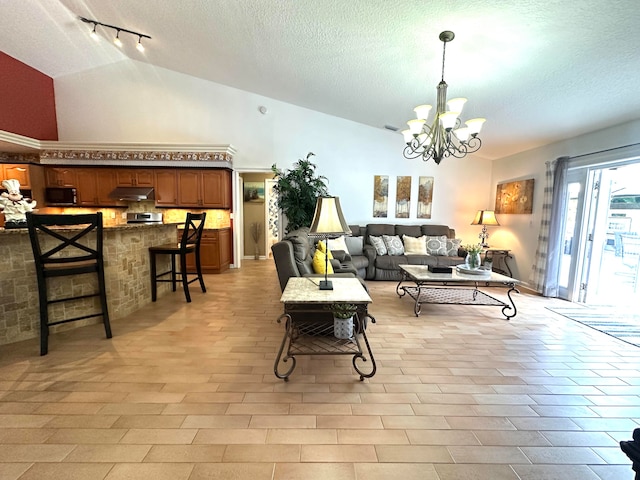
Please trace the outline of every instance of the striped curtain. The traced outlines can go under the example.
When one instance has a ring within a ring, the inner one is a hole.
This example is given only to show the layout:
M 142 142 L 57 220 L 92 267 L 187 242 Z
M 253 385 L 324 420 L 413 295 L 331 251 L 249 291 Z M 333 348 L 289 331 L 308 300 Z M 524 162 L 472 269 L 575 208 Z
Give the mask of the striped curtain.
M 561 257 L 561 230 L 563 222 L 562 213 L 567 185 L 566 179 L 569 157 L 561 157 L 551 162 L 546 162 L 545 183 L 541 224 L 538 240 L 538 244 L 529 281 L 531 286 L 545 297 L 557 297 L 559 289 L 558 279 Z

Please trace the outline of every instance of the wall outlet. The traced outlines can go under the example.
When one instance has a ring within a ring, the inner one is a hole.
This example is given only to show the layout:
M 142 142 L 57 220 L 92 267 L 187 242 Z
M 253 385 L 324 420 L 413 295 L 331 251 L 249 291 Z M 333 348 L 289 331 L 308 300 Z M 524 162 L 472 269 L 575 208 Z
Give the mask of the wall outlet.
M 121 214 L 121 218 L 126 220 L 127 216 L 127 213 L 126 212 L 122 212 Z

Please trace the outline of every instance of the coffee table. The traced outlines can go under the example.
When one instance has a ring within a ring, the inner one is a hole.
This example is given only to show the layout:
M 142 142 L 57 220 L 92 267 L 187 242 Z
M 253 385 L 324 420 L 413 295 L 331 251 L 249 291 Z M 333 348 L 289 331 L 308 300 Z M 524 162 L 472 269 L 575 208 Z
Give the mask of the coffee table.
M 517 310 L 512 297 L 513 292 L 520 293 L 516 286 L 520 282 L 510 277 L 488 270 L 481 270 L 474 273 L 467 273 L 454 266 L 451 273 L 434 273 L 429 271 L 427 266 L 419 265 L 399 265 L 403 276 L 395 289 L 400 298 L 406 294 L 415 300 L 414 311 L 416 316 L 420 316 L 422 304 L 449 304 L 483 306 L 495 306 L 502 307 L 502 313 L 508 320 L 516 316 Z M 480 286 L 502 287 L 507 289 L 508 303 L 479 290 Z M 402 285 L 410 281 L 413 285 Z
M 368 305 L 373 301 L 357 278 L 332 278 L 333 290 L 319 290 L 319 278 L 311 277 L 290 277 L 280 300 L 284 305 L 284 312 L 277 320 L 279 324 L 285 319 L 285 333 L 274 364 L 274 374 L 287 382 L 296 365 L 296 355 L 353 355 L 352 363 L 361 381 L 374 375 L 377 370 L 373 354 L 366 335 L 366 327 L 369 318 L 375 324 L 375 318 L 368 313 Z M 354 324 L 354 334 L 351 338 L 343 339 L 334 336 L 333 316 L 330 309 L 333 304 L 346 303 L 355 305 L 357 309 L 353 318 Z M 361 370 L 357 362 L 367 362 L 362 346 L 363 342 L 371 364 L 371 371 L 367 373 Z M 282 373 L 279 368 L 290 360 L 292 365 Z

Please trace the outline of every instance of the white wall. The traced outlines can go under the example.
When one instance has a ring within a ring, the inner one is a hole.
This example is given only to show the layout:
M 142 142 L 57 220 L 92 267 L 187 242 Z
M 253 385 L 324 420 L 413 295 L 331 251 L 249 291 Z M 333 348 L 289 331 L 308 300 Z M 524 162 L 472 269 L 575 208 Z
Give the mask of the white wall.
M 496 215 L 502 226 L 493 228 L 491 232 L 490 243 L 503 248 L 512 248 L 516 263 L 515 277 L 528 282 L 535 254 L 540 225 L 545 177 L 545 162 L 553 160 L 561 156 L 577 156 L 633 144 L 640 140 L 640 120 L 569 139 L 498 160 L 493 162 L 491 183 L 492 187 L 490 205 L 495 205 L 496 184 L 510 181 L 535 178 L 533 215 Z
M 381 223 L 439 223 L 451 225 L 466 244 L 477 241 L 478 227 L 469 226 L 476 211 L 490 206 L 491 163 L 487 161 L 473 158 L 443 160 L 442 165 L 402 157 L 403 141 L 399 134 L 367 126 L 142 63 L 128 60 L 89 71 L 54 79 L 60 141 L 233 144 L 237 149 L 233 167 L 243 171 L 268 169 L 275 162 L 279 168 L 286 168 L 312 150 L 316 155 L 312 160 L 318 167 L 318 173 L 329 178 L 329 192 L 340 197 L 347 221 L 352 224 Z M 411 218 L 394 219 L 395 176 L 408 175 L 413 177 Z M 435 176 L 432 220 L 416 220 L 417 176 Z M 373 175 L 388 175 L 390 179 L 389 219 L 372 218 Z M 267 115 L 257 112 L 260 105 L 267 107 Z

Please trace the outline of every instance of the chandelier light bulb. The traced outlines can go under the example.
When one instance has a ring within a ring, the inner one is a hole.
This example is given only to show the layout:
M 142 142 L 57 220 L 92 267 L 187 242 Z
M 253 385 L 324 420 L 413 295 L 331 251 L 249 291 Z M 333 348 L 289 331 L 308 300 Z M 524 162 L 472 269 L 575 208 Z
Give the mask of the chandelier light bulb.
M 409 129 L 402 131 L 405 143 L 403 156 L 408 159 L 421 158 L 424 162 L 432 158 L 437 165 L 446 157 L 464 158 L 468 153 L 473 153 L 479 150 L 482 144 L 481 140 L 478 136 L 485 120 L 484 118 L 476 118 L 463 122 L 467 125 L 463 127 L 460 116 L 467 99 L 463 98 L 454 98 L 448 101 L 446 95 L 448 86 L 444 79 L 444 75 L 446 44 L 455 38 L 455 34 L 450 31 L 443 31 L 438 38 L 443 42 L 442 65 L 442 78 L 437 87 L 437 99 L 434 119 L 427 123 L 430 112 L 433 107 L 429 105 L 420 105 L 414 108 L 417 118 L 407 122 Z
M 93 29 L 90 34 L 91 38 L 95 40 L 95 41 L 99 41 L 99 37 L 96 31 L 97 24 L 94 23 L 94 25 Z

